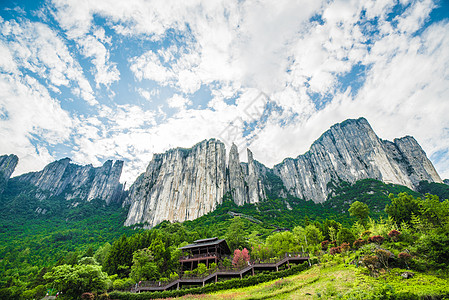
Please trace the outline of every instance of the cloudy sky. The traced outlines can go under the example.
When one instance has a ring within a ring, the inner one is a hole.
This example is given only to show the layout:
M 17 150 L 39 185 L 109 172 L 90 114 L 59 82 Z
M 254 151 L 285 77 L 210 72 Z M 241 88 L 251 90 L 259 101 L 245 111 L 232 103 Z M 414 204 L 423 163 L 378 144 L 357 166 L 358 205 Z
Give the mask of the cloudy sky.
M 313 141 L 333 124 L 349 118 L 366 117 L 378 135 L 385 140 L 412 134 L 422 146 L 444 179 L 449 177 L 449 1 L 374 0 L 370 1 L 255 1 L 225 0 L 221 1 L 67 0 L 0 0 L 0 154 L 15 153 L 21 159 L 14 175 L 42 168 L 53 160 L 69 156 L 75 163 L 99 165 L 108 159 L 124 159 L 125 167 L 122 181 L 132 182 L 139 173 L 144 171 L 153 154 L 175 147 L 189 147 L 204 139 L 215 137 L 227 143 L 235 142 L 241 151 L 242 160 L 246 160 L 245 147 L 249 146 L 257 160 L 271 166 L 286 157 L 294 157 L 307 151 Z

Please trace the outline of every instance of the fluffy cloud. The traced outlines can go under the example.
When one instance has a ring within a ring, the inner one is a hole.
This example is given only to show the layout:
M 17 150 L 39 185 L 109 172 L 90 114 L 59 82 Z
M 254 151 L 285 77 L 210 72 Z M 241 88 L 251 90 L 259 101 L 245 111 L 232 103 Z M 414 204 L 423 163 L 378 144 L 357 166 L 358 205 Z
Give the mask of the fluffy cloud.
M 59 102 L 50 96 L 46 88 L 33 78 L 26 76 L 22 78 L 14 75 L 0 75 L 0 107 L 2 114 L 0 121 L 0 153 L 13 153 L 19 156 L 21 162 L 16 169 L 15 175 L 32 170 L 38 170 L 54 159 L 48 152 L 47 147 L 51 147 L 68 140 L 71 131 L 72 121 L 69 115 L 60 106 Z
M 98 103 L 93 94 L 92 88 L 87 80 L 84 76 L 80 65 L 74 60 L 65 44 L 62 40 L 53 30 L 43 23 L 25 21 L 20 24 L 14 21 L 0 21 L 0 30 L 2 34 L 3 45 L 8 45 L 10 56 L 9 61 L 14 61 L 16 65 L 38 75 L 43 79 L 48 80 L 49 84 L 58 87 L 63 86 L 72 87 L 74 92 L 85 100 L 92 106 Z
M 109 158 L 126 159 L 124 180 L 131 181 L 145 168 L 153 153 L 164 151 L 171 147 L 190 147 L 202 139 L 216 137 L 229 144 L 236 141 L 243 148 L 249 144 L 257 159 L 271 166 L 286 157 L 304 153 L 318 136 L 330 126 L 347 118 L 366 117 L 380 137 L 390 139 L 408 134 L 416 137 L 444 177 L 449 177 L 449 165 L 443 155 L 449 151 L 448 120 L 449 55 L 447 55 L 449 30 L 447 21 L 429 24 L 429 14 L 436 6 L 431 0 L 413 1 L 377 0 L 355 1 L 186 1 L 161 1 L 53 0 L 45 4 L 60 27 L 61 34 L 57 34 L 45 24 L 26 21 L 2 21 L 2 37 L 0 41 L 0 66 L 7 82 L 20 83 L 33 90 L 60 92 L 62 100 L 64 87 L 95 105 L 93 109 L 74 114 L 72 132 L 62 125 L 61 131 L 45 129 L 34 130 L 35 134 L 49 136 L 50 143 L 71 139 L 75 162 L 98 164 Z M 86 77 L 90 73 L 100 97 L 102 85 L 117 97 L 98 103 Z M 33 86 L 18 75 L 24 69 L 44 79 L 43 86 Z M 32 141 L 28 129 L 22 131 L 22 139 L 41 147 L 37 150 L 44 158 L 46 145 Z M 5 116 L 10 102 L 5 104 L 0 116 Z M 46 101 L 56 101 L 49 96 L 38 96 Z M 137 47 L 128 52 L 128 42 Z M 81 57 L 84 69 L 74 57 Z M 134 96 L 148 101 L 133 101 Z M 69 50 L 78 52 L 79 56 L 70 54 Z

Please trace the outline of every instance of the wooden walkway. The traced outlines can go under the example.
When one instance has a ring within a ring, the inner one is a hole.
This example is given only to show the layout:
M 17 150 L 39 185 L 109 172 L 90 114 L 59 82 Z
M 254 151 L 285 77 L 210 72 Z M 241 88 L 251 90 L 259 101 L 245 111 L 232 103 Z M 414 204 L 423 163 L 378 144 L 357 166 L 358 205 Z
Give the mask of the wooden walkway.
M 219 269 L 213 273 L 202 277 L 185 277 L 169 282 L 142 282 L 139 286 L 131 288 L 131 292 L 137 293 L 144 292 L 162 291 L 174 289 L 179 289 L 185 286 L 190 286 L 194 285 L 199 286 L 203 286 L 208 283 L 217 282 L 219 278 L 224 279 L 238 278 L 242 279 L 244 276 L 249 274 L 254 275 L 255 271 L 279 271 L 279 268 L 285 265 L 290 269 L 290 264 L 298 264 L 309 260 L 309 256 L 304 254 L 299 255 L 295 254 L 287 254 L 284 258 L 272 263 L 253 263 L 241 269 Z

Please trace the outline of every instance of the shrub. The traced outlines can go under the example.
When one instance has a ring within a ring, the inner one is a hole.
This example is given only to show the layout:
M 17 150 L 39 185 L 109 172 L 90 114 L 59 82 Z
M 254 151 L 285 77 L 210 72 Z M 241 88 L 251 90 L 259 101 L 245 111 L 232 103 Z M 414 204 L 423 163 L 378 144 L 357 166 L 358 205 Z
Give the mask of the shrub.
M 411 259 L 411 255 L 405 252 L 400 252 L 398 255 L 399 260 L 403 261 L 407 267 L 408 269 L 408 263 Z
M 98 300 L 109 300 L 110 298 L 108 294 L 106 293 L 98 295 Z
M 371 243 L 382 244 L 384 240 L 384 239 L 385 238 L 380 235 L 375 235 L 377 236 L 372 236 L 367 240 Z
M 358 249 L 364 245 L 367 244 L 367 241 L 361 238 L 357 239 L 355 242 L 354 240 L 353 247 L 356 249 Z
M 321 244 L 321 249 L 325 251 L 327 250 L 330 243 L 328 240 L 324 240 L 326 241 L 322 241 Z
M 387 269 L 388 269 L 388 261 L 392 253 L 386 250 L 381 249 L 377 249 L 375 252 L 377 257 L 378 257 L 379 262 Z
M 350 249 L 350 245 L 347 243 L 342 243 L 340 246 L 341 252 L 346 252 Z
M 95 298 L 93 294 L 91 293 L 86 293 L 88 292 L 84 293 L 81 295 L 81 299 L 86 300 L 94 300 Z
M 394 241 L 396 241 L 399 236 L 402 233 L 396 230 L 391 230 L 388 234 L 389 237 Z
M 368 239 L 369 237 L 372 233 L 371 231 L 367 230 L 365 230 L 365 231 L 360 234 L 362 235 L 360 235 L 362 239 Z
M 330 254 L 333 255 L 338 254 L 336 253 L 341 253 L 341 247 L 332 247 L 329 251 Z
M 401 252 L 398 254 L 398 258 L 405 261 L 409 261 L 411 259 L 411 255 L 405 252 Z
M 379 261 L 378 257 L 376 256 L 367 255 L 363 257 L 362 262 L 364 266 L 368 269 L 371 274 L 375 273 L 374 272 L 377 268 Z
M 341 228 L 337 235 L 337 240 L 338 244 L 347 243 L 351 244 L 355 241 L 355 237 L 354 235 L 349 229 L 345 228 Z

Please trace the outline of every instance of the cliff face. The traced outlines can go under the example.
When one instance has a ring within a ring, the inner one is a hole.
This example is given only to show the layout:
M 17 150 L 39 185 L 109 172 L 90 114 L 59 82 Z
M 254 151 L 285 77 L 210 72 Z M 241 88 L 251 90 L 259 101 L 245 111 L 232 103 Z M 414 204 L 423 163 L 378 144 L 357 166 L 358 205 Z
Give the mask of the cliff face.
M 41 199 L 51 196 L 55 196 L 62 195 L 69 200 L 77 197 L 89 201 L 96 198 L 102 199 L 108 204 L 112 202 L 120 200 L 120 197 L 123 191 L 123 186 L 118 182 L 123 168 L 123 161 L 117 161 L 113 164 L 111 160 L 106 161 L 102 167 L 95 168 L 91 165 L 81 166 L 70 163 L 70 158 L 65 158 L 49 164 L 41 171 L 28 173 L 15 178 L 18 180 L 29 183 L 39 188 L 40 191 L 36 196 Z
M 189 149 L 174 149 L 162 154 L 155 154 L 147 169 L 130 188 L 128 196 L 124 204 L 129 204 L 130 207 L 125 225 L 130 225 L 138 223 L 147 223 L 147 227 L 153 227 L 164 220 L 177 221 L 193 220 L 215 209 L 222 201 L 223 196 L 226 192 L 230 192 L 236 204 L 255 203 L 265 198 L 264 191 L 254 169 L 254 165 L 250 164 L 244 167 L 240 163 L 237 149 L 234 144 L 229 153 L 229 163 L 226 167 L 226 151 L 223 143 L 214 139 L 202 142 Z
M 332 192 L 333 185 L 343 181 L 353 183 L 359 179 L 372 178 L 388 183 L 400 184 L 415 189 L 422 180 L 443 183 L 424 152 L 414 138 L 408 136 L 391 142 L 379 139 L 365 118 L 354 120 L 348 120 L 333 126 L 314 142 L 308 152 L 295 158 L 288 158 L 271 169 L 254 160 L 252 153 L 248 150 L 248 163 L 240 163 L 238 149 L 233 144 L 229 153 L 228 165 L 226 167 L 226 151 L 223 143 L 214 139 L 202 142 L 189 149 L 176 149 L 154 156 L 145 173 L 138 178 L 131 188 L 125 203 L 131 205 L 125 225 L 129 225 L 146 222 L 148 227 L 154 226 L 164 220 L 175 221 L 182 221 L 195 219 L 215 209 L 220 204 L 225 193 L 229 192 L 237 205 L 248 203 L 256 203 L 267 198 L 267 193 L 271 197 L 285 198 L 288 194 L 318 203 L 324 202 Z
M 16 166 L 17 166 L 18 161 L 18 157 L 16 155 L 10 154 L 12 155 L 6 155 L 0 156 L 0 193 L 2 193 L 5 187 L 7 182 L 14 171 Z
M 365 118 L 354 120 L 349 120 L 333 126 L 316 141 L 312 145 L 309 151 L 295 159 L 289 158 L 274 167 L 274 173 L 280 177 L 288 192 L 294 196 L 319 203 L 325 201 L 332 190 L 328 183 L 343 181 L 354 182 L 361 179 L 372 178 L 388 183 L 400 184 L 415 189 L 421 180 L 443 183 L 424 152 L 414 138 L 406 137 L 394 140 L 394 142 L 384 141 L 378 138 Z
M 213 210 L 221 202 L 226 189 L 226 154 L 224 144 L 216 140 L 202 141 L 190 149 L 177 148 L 162 154 L 155 154 L 145 173 L 140 176 L 130 188 L 129 195 L 125 203 L 131 205 L 125 225 L 147 222 L 151 228 L 164 220 L 176 221 L 193 220 Z

